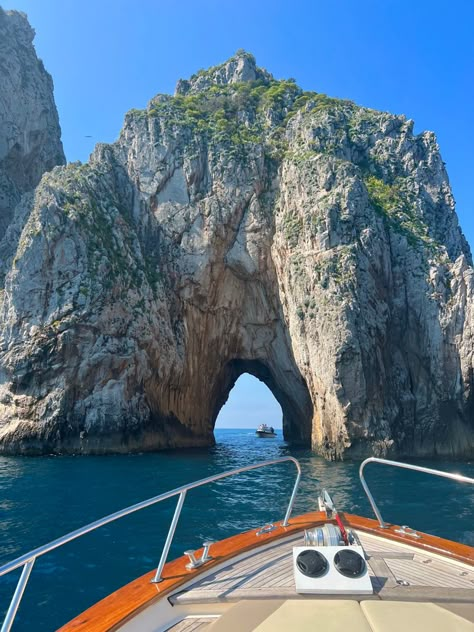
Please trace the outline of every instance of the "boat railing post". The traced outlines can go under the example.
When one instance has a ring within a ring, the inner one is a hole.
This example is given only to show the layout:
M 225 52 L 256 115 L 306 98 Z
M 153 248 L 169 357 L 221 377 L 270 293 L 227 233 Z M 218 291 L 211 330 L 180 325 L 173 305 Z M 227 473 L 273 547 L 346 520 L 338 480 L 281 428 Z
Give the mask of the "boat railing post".
M 363 475 L 363 471 L 366 465 L 371 462 L 414 471 L 449 479 L 462 483 L 474 484 L 474 479 L 457 473 L 445 472 L 421 466 L 374 457 L 369 457 L 361 463 L 359 470 L 359 474 L 362 485 L 374 512 L 379 522 L 380 528 L 388 528 L 382 517 Z
M 33 558 L 25 563 L 20 577 L 2 626 L 1 632 L 10 632 L 12 626 L 25 589 L 32 569 L 36 558 Z
M 298 490 L 301 477 L 301 467 L 296 459 L 292 462 L 294 462 L 297 468 L 297 475 L 293 489 L 287 509 L 284 519 L 281 526 L 284 527 L 288 526 L 290 516 L 292 512 L 296 496 Z
M 363 472 L 365 465 L 370 462 L 374 461 L 374 457 L 370 457 L 362 462 L 360 466 L 359 473 L 361 483 L 368 498 L 374 512 L 379 522 L 380 528 L 385 529 L 387 528 L 372 494 L 369 489 L 364 477 Z
M 151 583 L 158 583 L 162 581 L 161 575 L 168 556 L 169 551 L 175 532 L 182 508 L 186 495 L 186 489 L 179 494 L 179 498 L 175 510 L 165 543 L 162 552 L 160 560 L 154 577 Z

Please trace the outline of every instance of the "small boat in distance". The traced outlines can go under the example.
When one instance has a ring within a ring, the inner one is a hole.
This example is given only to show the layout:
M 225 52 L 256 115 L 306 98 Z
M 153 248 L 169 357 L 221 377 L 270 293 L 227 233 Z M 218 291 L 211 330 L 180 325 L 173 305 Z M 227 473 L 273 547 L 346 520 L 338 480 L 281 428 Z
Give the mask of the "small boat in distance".
M 259 437 L 264 438 L 271 438 L 276 437 L 276 434 L 273 427 L 269 426 L 265 424 L 260 424 L 257 429 L 255 434 Z

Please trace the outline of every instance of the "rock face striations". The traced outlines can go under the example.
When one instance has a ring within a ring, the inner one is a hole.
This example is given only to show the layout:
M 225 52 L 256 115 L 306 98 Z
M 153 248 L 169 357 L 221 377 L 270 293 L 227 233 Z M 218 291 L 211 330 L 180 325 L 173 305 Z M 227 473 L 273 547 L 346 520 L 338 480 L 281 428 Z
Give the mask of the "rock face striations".
M 309 445 L 329 459 L 368 454 L 427 455 L 465 455 L 473 453 L 473 345 L 474 327 L 473 274 L 470 252 L 458 225 L 446 172 L 433 133 L 414 134 L 412 121 L 302 90 L 292 81 L 278 81 L 256 65 L 253 56 L 241 51 L 226 63 L 179 82 L 175 96 L 157 95 L 144 111 L 129 111 L 117 143 L 97 146 L 88 164 L 58 167 L 43 177 L 32 200 L 21 204 L 11 228 L 11 247 L 1 304 L 0 409 L 0 450 L 13 453 L 79 452 L 94 453 L 212 444 L 215 419 L 237 378 L 246 371 L 265 381 L 283 408 L 285 437 Z
M 33 190 L 39 182 L 42 175 L 57 165 L 64 164 L 65 159 L 60 138 L 60 128 L 53 95 L 53 86 L 51 78 L 36 55 L 33 45 L 34 32 L 23 13 L 12 11 L 4 11 L 0 6 L 0 240 L 12 218 L 14 209 L 22 194 Z

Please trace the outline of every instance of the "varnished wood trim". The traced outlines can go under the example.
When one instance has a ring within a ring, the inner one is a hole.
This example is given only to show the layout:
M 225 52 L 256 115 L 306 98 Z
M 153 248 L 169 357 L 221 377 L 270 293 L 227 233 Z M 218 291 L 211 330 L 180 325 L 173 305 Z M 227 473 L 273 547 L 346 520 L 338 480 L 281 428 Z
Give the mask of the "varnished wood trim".
M 59 632 L 85 631 L 90 632 L 112 632 L 136 614 L 156 601 L 173 592 L 184 584 L 212 568 L 242 553 L 259 547 L 265 544 L 318 525 L 328 521 L 324 512 L 313 512 L 292 518 L 288 527 L 281 527 L 281 523 L 276 523 L 277 530 L 256 537 L 256 529 L 216 542 L 212 547 L 213 559 L 204 566 L 190 571 L 185 568 L 189 558 L 184 556 L 167 563 L 163 570 L 163 581 L 159 584 L 151 584 L 154 571 L 144 575 L 106 597 L 62 627 Z M 376 521 L 355 515 L 343 514 L 347 526 L 391 540 L 405 543 L 425 551 L 439 554 L 474 566 L 474 549 L 468 546 L 419 532 L 421 539 L 395 533 L 396 525 L 388 525 L 388 529 L 381 529 Z M 197 554 L 202 554 L 200 549 Z

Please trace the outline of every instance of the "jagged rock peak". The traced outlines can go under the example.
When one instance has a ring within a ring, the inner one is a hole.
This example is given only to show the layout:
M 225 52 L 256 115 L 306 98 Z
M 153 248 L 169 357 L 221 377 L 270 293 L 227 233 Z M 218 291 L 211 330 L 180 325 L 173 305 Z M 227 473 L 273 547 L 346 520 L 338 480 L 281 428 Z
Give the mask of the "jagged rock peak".
M 32 43 L 35 35 L 35 31 L 31 26 L 28 21 L 27 15 L 23 12 L 15 10 L 5 10 L 0 7 L 0 28 L 8 27 L 11 32 L 14 32 L 18 42 L 27 45 Z
M 0 224 L 0 240 L 13 217 L 13 210 L 23 193 L 30 191 L 38 184 L 42 175 L 57 165 L 66 163 L 60 136 L 61 132 L 53 94 L 53 83 L 42 62 L 37 56 L 33 43 L 35 32 L 24 13 L 16 11 L 4 11 L 0 6 Z
M 176 87 L 175 94 L 185 95 L 199 92 L 207 89 L 213 85 L 223 85 L 261 80 L 268 82 L 272 80 L 273 76 L 263 68 L 257 67 L 255 57 L 241 48 L 232 57 L 222 64 L 212 67 L 206 70 L 200 70 L 188 80 L 179 80 Z

